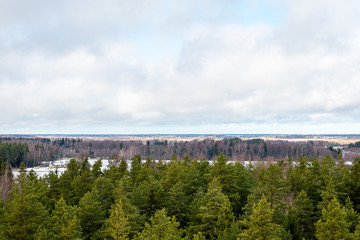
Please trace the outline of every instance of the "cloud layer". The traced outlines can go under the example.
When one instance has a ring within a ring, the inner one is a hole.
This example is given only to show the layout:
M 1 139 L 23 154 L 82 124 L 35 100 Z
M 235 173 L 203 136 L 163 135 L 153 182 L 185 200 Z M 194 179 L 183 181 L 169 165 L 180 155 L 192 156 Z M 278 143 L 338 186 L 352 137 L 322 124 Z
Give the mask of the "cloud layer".
M 0 124 L 2 133 L 219 133 L 321 133 L 359 133 L 360 101 L 360 39 L 359 12 L 360 2 L 348 0 L 346 4 L 335 1 L 264 1 L 215 1 L 165 1 L 160 0 L 122 1 L 64 1 L 53 3 L 40 0 L 31 1 L 0 1 Z

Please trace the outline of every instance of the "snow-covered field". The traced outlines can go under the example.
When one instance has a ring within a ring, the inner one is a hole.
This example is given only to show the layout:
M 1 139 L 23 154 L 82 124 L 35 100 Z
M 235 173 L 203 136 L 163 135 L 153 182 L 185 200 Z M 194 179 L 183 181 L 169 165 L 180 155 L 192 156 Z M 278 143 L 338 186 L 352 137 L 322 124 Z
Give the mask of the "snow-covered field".
M 39 177 L 43 177 L 51 172 L 53 172 L 57 171 L 60 175 L 67 169 L 66 166 L 70 161 L 70 159 L 62 159 L 58 160 L 49 162 L 43 162 L 42 166 L 30 168 L 25 169 L 27 173 L 31 171 L 32 169 L 38 176 Z M 102 159 L 102 163 L 101 170 L 103 171 L 108 168 L 109 164 L 109 160 L 107 159 Z M 17 170 L 13 170 L 13 174 L 16 179 L 20 174 L 18 168 Z M 91 166 L 93 166 L 98 159 L 89 159 L 88 161 Z
M 43 166 L 30 168 L 25 168 L 26 172 L 30 172 L 32 169 L 38 176 L 39 177 L 43 177 L 51 172 L 53 172 L 57 171 L 60 175 L 67 169 L 66 166 L 70 161 L 70 159 L 62 159 L 58 160 L 49 162 L 43 162 Z M 101 170 L 103 171 L 107 169 L 108 169 L 111 160 L 106 159 L 102 159 L 102 163 Z M 251 164 L 257 164 L 261 162 L 256 161 L 245 161 L 242 163 L 246 166 L 247 166 Z M 98 159 L 89 159 L 88 161 L 91 167 L 92 166 L 93 166 Z M 15 178 L 19 177 L 19 170 L 17 169 L 12 171 Z M 128 167 L 129 171 L 131 167 L 131 160 L 126 160 Z M 348 165 L 352 165 L 353 163 L 349 161 L 347 161 L 343 164 Z M 235 161 L 228 161 L 227 164 L 235 164 Z M 168 163 L 172 160 L 163 160 L 164 163 Z M 209 164 L 212 165 L 214 161 L 210 160 L 209 159 Z M 146 161 L 147 160 L 142 160 L 143 165 Z M 297 162 L 293 162 L 294 166 Z M 156 163 L 160 160 L 155 160 Z

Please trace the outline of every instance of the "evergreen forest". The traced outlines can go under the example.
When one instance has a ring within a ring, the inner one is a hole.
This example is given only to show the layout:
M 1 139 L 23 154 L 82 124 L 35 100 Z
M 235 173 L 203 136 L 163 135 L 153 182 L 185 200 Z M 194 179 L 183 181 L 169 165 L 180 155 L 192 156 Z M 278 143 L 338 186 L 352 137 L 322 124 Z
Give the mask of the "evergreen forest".
M 304 157 L 244 166 L 240 162 L 228 163 L 228 157 L 220 153 L 211 166 L 207 160 L 192 159 L 187 155 L 181 159 L 174 155 L 168 164 L 148 158 L 143 164 L 140 155 L 133 156 L 130 168 L 124 160 L 112 165 L 107 170 L 101 171 L 101 158 L 91 168 L 86 157 L 83 161 L 72 159 L 62 175 L 53 172 L 41 179 L 32 171 L 26 172 L 22 163 L 20 176 L 12 181 L 11 169 L 5 161 L 0 166 L 1 181 L 11 181 L 12 187 L 0 202 L 0 239 L 139 239 L 160 240 L 187 239 L 191 240 L 210 239 L 234 240 L 241 239 L 290 239 L 317 239 L 321 240 L 342 239 L 360 239 L 360 224 L 359 220 L 360 206 L 360 158 L 356 158 L 352 166 L 345 165 L 341 159 L 335 159 L 329 155 L 325 157 Z

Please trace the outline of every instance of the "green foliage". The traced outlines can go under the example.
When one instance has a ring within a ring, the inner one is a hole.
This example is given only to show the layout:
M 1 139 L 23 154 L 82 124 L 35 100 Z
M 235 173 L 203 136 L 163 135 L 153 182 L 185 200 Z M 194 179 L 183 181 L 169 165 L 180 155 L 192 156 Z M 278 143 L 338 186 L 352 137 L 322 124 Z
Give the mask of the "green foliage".
M 302 190 L 299 195 L 294 201 L 294 207 L 290 211 L 288 215 L 288 228 L 292 234 L 293 239 L 310 239 L 314 236 L 315 228 L 314 224 L 315 222 L 315 217 L 314 206 L 311 200 L 307 196 L 306 191 Z
M 280 225 L 274 223 L 273 218 L 274 211 L 271 207 L 271 205 L 267 200 L 265 196 L 263 196 L 258 203 L 253 205 L 252 213 L 249 217 L 249 219 L 243 222 L 246 228 L 240 235 L 240 239 L 244 239 L 245 240 L 250 239 L 254 239 L 273 240 L 280 239 L 281 230 Z
M 346 183 L 347 191 L 349 195 L 350 199 L 354 205 L 354 209 L 359 212 L 360 210 L 360 193 L 359 195 L 360 189 L 360 180 L 359 182 L 360 176 L 360 158 L 356 158 L 352 167 L 351 166 L 350 172 L 346 180 Z
M 231 202 L 233 209 L 236 214 L 240 214 L 245 202 L 241 197 L 239 193 L 243 193 L 247 191 L 244 188 L 245 182 L 246 180 L 242 174 L 241 167 L 240 169 L 238 164 L 236 169 L 233 165 L 227 165 L 227 157 L 220 153 L 220 154 L 215 162 L 213 167 L 210 172 L 210 176 L 213 178 L 217 178 L 222 187 L 223 192 L 227 195 Z M 244 192 L 240 191 L 243 190 Z M 243 197 L 246 198 L 246 196 Z
M 104 174 L 106 178 L 110 179 L 112 183 L 114 183 L 122 178 L 124 175 L 128 174 L 127 167 L 128 167 L 126 162 L 125 159 L 121 159 L 119 167 L 114 164 L 110 165 L 109 169 L 105 170 Z
M 114 190 L 114 195 L 115 203 L 121 203 L 122 210 L 124 211 L 124 216 L 127 217 L 127 221 L 130 227 L 129 234 L 129 236 L 131 239 L 140 232 L 145 222 L 145 215 L 141 215 L 138 208 L 132 204 L 128 196 L 128 193 L 123 184 L 123 180 L 116 183 L 118 184 Z
M 99 235 L 99 231 L 101 227 L 104 223 L 106 219 L 106 214 L 102 207 L 100 200 L 99 192 L 95 189 L 91 190 L 93 191 L 88 192 L 80 199 L 79 204 L 79 217 L 84 238 L 87 239 L 95 238 Z
M 123 209 L 123 205 L 121 200 L 118 200 L 110 212 L 110 217 L 107 219 L 106 224 L 105 236 L 110 236 L 112 239 L 117 240 L 124 240 L 128 239 L 128 237 L 130 230 L 128 219 Z
M 170 216 L 174 216 L 179 220 L 181 228 L 185 226 L 188 220 L 189 209 L 188 200 L 190 198 L 185 195 L 184 186 L 183 182 L 178 182 L 171 188 L 168 194 L 168 200 L 166 205 L 167 209 L 168 212 Z
M 345 202 L 345 206 L 344 206 L 346 214 L 346 220 L 350 225 L 349 224 L 349 229 L 352 233 L 356 230 L 355 229 L 359 222 L 358 220 L 359 216 L 359 214 L 354 210 L 353 205 L 349 197 L 348 197 Z
M 145 226 L 144 230 L 138 235 L 137 239 L 146 240 L 177 240 L 182 239 L 181 236 L 182 236 L 182 232 L 179 228 L 178 230 L 179 224 L 175 219 L 175 217 L 168 217 L 166 214 L 165 208 L 161 210 L 157 211 L 154 216 L 150 218 L 150 223 L 146 223 Z
M 25 156 L 29 151 L 28 144 L 24 143 L 0 143 L 0 159 L 4 162 L 10 163 L 12 167 L 19 167 L 22 161 L 23 163 L 24 161 Z
M 335 189 L 335 185 L 333 180 L 331 178 L 329 181 L 328 179 L 328 184 L 327 184 L 325 189 L 321 192 L 322 201 L 318 204 L 318 209 L 319 209 L 321 213 L 323 209 L 327 207 L 330 202 L 334 199 L 337 199 L 337 193 Z
M 198 233 L 193 235 L 192 239 L 195 240 L 205 240 L 206 239 L 204 235 L 200 232 Z
M 162 208 L 166 205 L 165 200 L 165 193 L 163 188 L 161 182 L 151 177 L 148 181 L 144 181 L 139 184 L 133 191 L 131 195 L 131 199 L 135 206 L 139 208 L 141 214 L 147 216 L 148 218 L 154 214 L 158 210 Z
M 198 217 L 200 221 L 200 225 L 198 226 L 198 230 L 204 233 L 205 237 L 212 239 L 217 239 L 218 236 L 221 235 L 224 230 L 230 227 L 234 220 L 234 217 L 232 211 L 231 204 L 228 198 L 222 191 L 222 187 L 217 178 L 214 178 L 209 184 L 208 190 L 204 198 L 204 202 L 202 206 L 200 206 Z
M 99 159 L 93 164 L 91 172 L 92 177 L 95 179 L 103 175 L 101 168 L 102 166 L 102 160 L 101 158 Z
M 142 168 L 141 157 L 141 156 L 137 154 L 131 160 L 131 167 L 130 176 L 133 182 L 136 183 L 138 182 L 138 176 Z
M 356 226 L 356 227 L 355 231 L 353 235 L 353 239 L 360 239 L 360 219 L 358 219 L 358 223 L 359 222 Z
M 225 229 L 219 236 L 218 239 L 221 240 L 234 240 L 238 238 L 238 237 L 241 233 L 242 229 L 242 225 L 241 221 L 234 221 L 229 228 Z
M 21 173 L 21 175 L 18 180 L 18 184 L 15 183 L 10 193 L 9 199 L 7 200 L 5 205 L 4 222 L 5 225 L 4 232 L 5 237 L 12 239 L 33 239 L 34 236 L 39 226 L 41 226 L 44 221 L 46 214 L 45 207 L 41 203 L 36 193 L 34 186 L 31 181 L 26 181 L 25 173 Z
M 320 220 L 315 224 L 316 228 L 316 238 L 320 240 L 328 240 L 349 239 L 351 236 L 349 230 L 349 225 L 346 219 L 346 211 L 341 207 L 339 203 L 336 199 L 332 199 L 329 203 L 327 207 L 322 209 L 322 216 Z
M 98 177 L 94 182 L 92 186 L 92 189 L 97 191 L 98 193 L 99 200 L 101 203 L 101 207 L 106 214 L 107 218 L 109 215 L 109 211 L 111 207 L 114 203 L 114 189 L 113 184 L 112 184 L 110 179 L 103 177 Z
M 284 218 L 282 215 L 287 206 L 285 201 L 290 191 L 289 184 L 287 183 L 283 169 L 279 164 L 273 164 L 271 163 L 267 168 L 260 166 L 260 169 L 258 173 L 258 177 L 256 185 L 252 190 L 252 191 L 248 198 L 248 203 L 246 208 L 250 214 L 251 212 L 251 206 L 258 201 L 264 195 L 270 205 L 275 211 L 275 215 L 281 222 Z
M 36 237 L 38 239 L 81 239 L 82 235 L 81 229 L 80 222 L 77 216 L 78 210 L 76 206 L 68 206 L 63 198 L 60 198 L 56 203 L 54 209 L 46 222 L 37 232 Z
M 87 159 L 86 158 L 83 162 L 79 172 L 79 175 L 74 177 L 74 178 L 71 183 L 72 187 L 73 195 L 71 199 L 70 198 L 70 203 L 75 204 L 77 204 L 82 197 L 88 192 L 91 190 L 94 179 L 90 170 L 90 164 L 89 164 Z
M 245 239 L 338 239 L 360 239 L 359 209 L 360 175 L 360 159 L 356 159 L 352 168 L 345 165 L 342 160 L 336 160 L 328 156 L 319 161 L 317 157 L 300 157 L 295 162 L 291 159 L 274 163 L 245 167 L 240 162 L 230 163 L 225 155 L 220 154 L 212 166 L 206 159 L 199 160 L 191 159 L 187 154 L 182 160 L 175 156 L 168 164 L 149 158 L 142 164 L 140 155 L 135 155 L 131 161 L 131 168 L 128 172 L 126 161 L 122 159 L 119 166 L 115 164 L 102 173 L 100 160 L 91 169 L 87 159 L 81 162 L 71 159 L 64 174 L 52 173 L 40 180 L 33 171 L 26 173 L 24 163 L 20 171 L 20 176 L 14 183 L 9 196 L 3 195 L 4 201 L 0 201 L 0 239 L 171 239 L 217 239 L 222 240 Z M 0 160 L 0 181 L 8 173 L 7 166 Z M 251 143 L 237 142 L 250 147 Z M 183 154 L 185 149 L 176 149 Z M 265 143 L 260 144 L 262 150 Z

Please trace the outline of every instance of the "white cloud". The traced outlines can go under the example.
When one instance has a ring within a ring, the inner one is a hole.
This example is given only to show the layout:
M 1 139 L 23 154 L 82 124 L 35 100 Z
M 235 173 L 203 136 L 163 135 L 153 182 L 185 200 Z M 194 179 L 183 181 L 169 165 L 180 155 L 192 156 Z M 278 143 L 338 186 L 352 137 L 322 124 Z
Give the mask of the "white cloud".
M 240 6 L 242 1 L 213 1 L 208 5 L 201 3 L 195 5 L 189 1 L 173 2 L 143 0 L 141 3 L 132 1 L 105 1 L 102 5 L 95 1 L 69 1 L 52 7 L 41 1 L 19 8 L 11 2 L 0 3 L 0 63 L 0 124 L 5 132 L 52 132 L 56 131 L 71 132 L 109 132 L 113 131 L 127 132 L 130 128 L 137 132 L 157 130 L 166 132 L 202 131 L 241 131 L 249 133 L 248 129 L 257 129 L 261 132 L 274 132 L 281 124 L 289 131 L 298 133 L 317 130 L 315 126 L 324 131 L 334 132 L 334 126 L 355 123 L 360 116 L 360 69 L 360 27 L 358 23 L 359 5 L 356 1 L 349 1 L 345 4 L 334 1 L 303 2 L 283 1 L 289 12 L 277 27 L 265 22 L 244 25 L 237 18 L 222 21 L 232 5 Z M 355 124 L 352 131 L 360 131 Z M 346 133 L 351 128 L 340 128 Z

